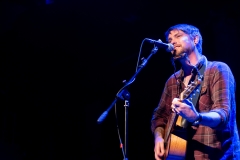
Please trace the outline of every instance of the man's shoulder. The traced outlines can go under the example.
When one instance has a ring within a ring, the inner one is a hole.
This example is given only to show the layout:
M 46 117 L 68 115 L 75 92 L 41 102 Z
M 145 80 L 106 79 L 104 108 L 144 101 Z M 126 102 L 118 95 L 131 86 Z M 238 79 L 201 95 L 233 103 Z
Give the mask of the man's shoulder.
M 212 66 L 228 66 L 227 63 L 226 63 L 222 61 L 208 61 L 208 64 Z
M 219 61 L 208 61 L 207 68 L 205 74 L 206 77 L 210 77 L 214 75 L 220 76 L 220 75 L 224 76 L 222 75 L 226 76 L 230 76 L 231 79 L 234 80 L 234 77 L 232 72 L 230 68 L 225 62 Z
M 210 69 L 213 70 L 229 70 L 230 68 L 225 62 L 219 61 L 208 61 L 207 67 L 209 71 Z

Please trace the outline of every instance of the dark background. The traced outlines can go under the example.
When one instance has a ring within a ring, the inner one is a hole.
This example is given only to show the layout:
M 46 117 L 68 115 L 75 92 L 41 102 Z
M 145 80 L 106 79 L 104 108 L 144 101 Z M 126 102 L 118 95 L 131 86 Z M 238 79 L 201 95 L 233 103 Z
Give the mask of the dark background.
M 113 107 L 102 124 L 97 124 L 97 119 L 112 103 L 118 90 L 123 86 L 122 80 L 129 80 L 135 72 L 140 45 L 144 38 L 161 39 L 165 42 L 164 33 L 170 26 L 180 23 L 187 23 L 197 26 L 200 30 L 203 37 L 203 54 L 207 56 L 208 60 L 218 60 L 227 63 L 231 68 L 237 82 L 236 100 L 239 105 L 239 64 L 238 60 L 239 48 L 239 26 L 240 22 L 238 5 L 237 1 L 224 1 L 212 2 L 183 0 L 179 1 L 144 0 L 67 0 L 25 0 L 21 1 L 15 0 L 1 0 L 0 5 L 0 95 L 0 160 L 75 160 L 79 159 L 90 160 L 122 160 L 123 156 L 120 148 L 115 117 Z M 149 127 L 153 109 L 157 106 L 165 81 L 174 72 L 170 60 L 170 54 L 160 48 L 157 53 L 149 61 L 129 89 L 131 96 L 130 101 L 128 127 L 128 156 L 130 160 L 154 159 L 153 144 L 153 137 Z M 117 101 L 117 113 L 121 138 L 124 142 L 124 109 L 122 101 Z M 141 57 L 148 57 L 153 46 L 144 42 Z

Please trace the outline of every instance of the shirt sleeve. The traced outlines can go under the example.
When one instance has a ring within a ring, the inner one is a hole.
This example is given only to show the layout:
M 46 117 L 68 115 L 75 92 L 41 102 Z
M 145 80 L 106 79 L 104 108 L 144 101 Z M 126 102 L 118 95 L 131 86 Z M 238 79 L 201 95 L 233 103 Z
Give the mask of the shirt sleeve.
M 216 129 L 221 129 L 225 127 L 228 122 L 231 109 L 232 94 L 235 92 L 235 83 L 233 75 L 230 69 L 226 64 L 222 62 L 218 62 L 216 66 L 214 66 L 214 73 L 211 86 L 212 89 L 211 98 L 213 102 L 212 109 L 210 112 L 217 112 L 221 117 L 221 121 L 219 125 L 213 128 Z
M 164 129 L 167 124 L 169 117 L 170 115 L 171 117 L 171 103 L 173 99 L 174 96 L 174 99 L 177 95 L 177 87 L 175 78 L 172 77 L 171 76 L 165 84 L 164 89 L 159 102 L 158 106 L 154 109 L 153 114 L 151 121 L 151 129 L 153 133 L 157 127 L 160 127 Z

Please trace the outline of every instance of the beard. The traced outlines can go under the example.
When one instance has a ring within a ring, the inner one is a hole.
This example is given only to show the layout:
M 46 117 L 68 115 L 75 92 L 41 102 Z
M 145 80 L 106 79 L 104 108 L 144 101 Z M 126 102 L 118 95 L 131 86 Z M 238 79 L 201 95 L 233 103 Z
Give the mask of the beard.
M 187 54 L 186 55 L 187 51 L 181 48 L 182 49 L 178 48 L 180 49 L 178 50 L 175 49 L 172 54 L 174 60 L 175 60 L 185 57 Z

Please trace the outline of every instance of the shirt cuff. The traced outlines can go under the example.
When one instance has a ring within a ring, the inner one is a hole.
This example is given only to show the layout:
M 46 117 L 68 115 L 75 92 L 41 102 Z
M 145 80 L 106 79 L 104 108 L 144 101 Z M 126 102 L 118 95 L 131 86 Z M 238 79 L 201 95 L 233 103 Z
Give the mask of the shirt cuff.
M 219 114 L 221 119 L 220 123 L 215 127 L 213 127 L 211 128 L 217 129 L 221 129 L 225 127 L 228 121 L 228 119 L 225 111 L 224 111 L 220 109 L 215 109 L 217 110 L 212 110 L 209 112 L 215 112 Z

